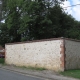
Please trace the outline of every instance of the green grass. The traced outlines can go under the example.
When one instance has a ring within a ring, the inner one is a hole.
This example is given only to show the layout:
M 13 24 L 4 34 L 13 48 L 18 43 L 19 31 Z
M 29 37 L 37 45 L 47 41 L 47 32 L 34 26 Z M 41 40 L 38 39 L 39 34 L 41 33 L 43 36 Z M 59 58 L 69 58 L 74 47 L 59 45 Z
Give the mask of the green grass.
M 42 71 L 47 69 L 44 68 L 40 68 L 28 66 L 29 67 L 21 66 L 16 66 L 16 67 L 24 69 L 35 70 Z
M 13 65 L 13 66 L 24 69 L 37 70 L 41 71 L 46 70 L 45 68 L 41 68 L 28 66 L 29 67 L 21 66 L 17 66 Z M 0 64 L 6 65 L 8 64 L 5 64 L 5 59 L 4 58 L 0 58 Z
M 71 77 L 80 79 L 80 69 L 78 70 L 68 70 L 60 73 L 62 74 L 62 75 Z
M 4 64 L 5 60 L 4 58 L 0 58 L 0 64 Z

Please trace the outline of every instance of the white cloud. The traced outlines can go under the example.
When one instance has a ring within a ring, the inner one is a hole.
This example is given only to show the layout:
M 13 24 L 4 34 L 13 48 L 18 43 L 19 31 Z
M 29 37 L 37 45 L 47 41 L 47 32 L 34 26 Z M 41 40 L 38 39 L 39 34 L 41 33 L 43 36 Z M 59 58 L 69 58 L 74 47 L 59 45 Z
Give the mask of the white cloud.
M 80 5 L 76 5 L 76 4 L 80 4 L 80 0 L 68 0 L 64 2 L 64 5 L 60 5 L 66 10 L 64 11 L 69 13 L 67 14 L 71 14 L 76 20 L 80 21 Z M 69 7 L 67 6 L 72 6 L 70 5 L 75 5 L 77 6 Z M 67 8 L 66 9 L 66 7 L 67 7 Z

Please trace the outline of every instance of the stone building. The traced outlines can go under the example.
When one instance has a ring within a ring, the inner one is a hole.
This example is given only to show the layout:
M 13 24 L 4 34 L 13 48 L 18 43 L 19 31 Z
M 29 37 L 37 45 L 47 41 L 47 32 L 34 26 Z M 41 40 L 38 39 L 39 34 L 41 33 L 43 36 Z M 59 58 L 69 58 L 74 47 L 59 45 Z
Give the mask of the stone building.
M 59 71 L 63 71 L 69 69 L 80 69 L 80 41 L 71 39 L 63 38 L 54 38 L 50 39 L 39 40 L 33 41 L 22 42 L 14 43 L 10 43 L 5 45 L 5 62 L 8 64 L 12 64 L 18 66 L 24 66 L 28 67 L 26 66 L 36 67 L 40 67 L 52 70 Z

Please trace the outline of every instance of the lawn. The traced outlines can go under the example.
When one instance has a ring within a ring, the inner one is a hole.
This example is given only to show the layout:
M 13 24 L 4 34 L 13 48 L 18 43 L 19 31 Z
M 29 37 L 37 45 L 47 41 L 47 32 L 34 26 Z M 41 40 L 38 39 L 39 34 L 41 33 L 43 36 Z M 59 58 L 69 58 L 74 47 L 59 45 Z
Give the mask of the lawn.
M 6 60 L 4 58 L 0 58 L 0 64 L 4 64 L 4 60 Z
M 68 70 L 60 73 L 63 74 L 61 75 L 72 77 L 80 79 L 80 70 Z

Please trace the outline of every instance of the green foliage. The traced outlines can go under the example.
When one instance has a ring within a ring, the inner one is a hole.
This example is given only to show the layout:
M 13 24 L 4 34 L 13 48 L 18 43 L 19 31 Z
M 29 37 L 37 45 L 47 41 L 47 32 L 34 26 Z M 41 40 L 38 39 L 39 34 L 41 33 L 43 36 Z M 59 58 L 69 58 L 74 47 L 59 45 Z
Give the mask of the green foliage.
M 14 0 L 8 0 L 6 7 L 7 7 L 7 15 L 5 21 L 6 27 L 8 28 L 10 40 L 12 40 L 9 42 L 15 42 L 20 41 L 21 37 L 21 36 L 22 35 L 18 34 L 18 30 L 20 26 L 20 14 L 19 10 L 20 2 L 18 6 L 18 2 L 16 0 L 12 1 Z M 20 0 L 20 1 L 21 1 L 22 0 Z
M 5 46 L 5 43 L 9 43 L 10 41 L 9 36 L 9 32 L 6 26 L 7 25 L 3 23 L 1 24 L 0 25 L 0 45 Z
M 22 8 L 22 13 L 23 11 L 22 15 L 23 13 L 22 19 L 22 23 L 20 28 L 19 31 L 20 34 L 23 34 L 23 37 L 28 38 L 28 40 L 37 39 L 42 39 L 44 35 L 46 39 L 46 32 L 47 34 L 51 32 L 47 30 L 49 30 L 48 26 L 49 26 L 53 23 L 51 21 L 47 16 L 47 11 L 46 13 L 47 10 L 45 4 L 44 5 L 42 1 L 37 2 L 35 1 L 34 1 L 27 3 L 27 0 L 24 4 Z M 25 3 L 26 3 L 28 4 L 26 5 Z M 24 26 L 25 27 L 22 26 L 23 24 Z M 27 14 L 26 12 L 27 10 Z M 25 5 L 25 8 L 24 6 Z
M 4 64 L 5 61 L 4 58 L 0 58 L 0 64 Z
M 35 1 L 29 0 L 3 0 L 2 9 L 2 19 L 5 19 L 5 23 L 0 25 L 0 44 L 3 45 L 6 43 L 10 42 L 14 42 L 30 40 L 37 39 L 43 39 L 59 37 L 66 37 L 71 38 L 80 39 L 79 32 L 80 34 L 79 25 L 80 27 L 80 22 L 76 21 L 71 15 L 66 14 L 62 8 L 61 9 L 60 4 L 65 0 L 55 0 L 49 1 L 51 0 L 33 0 Z

